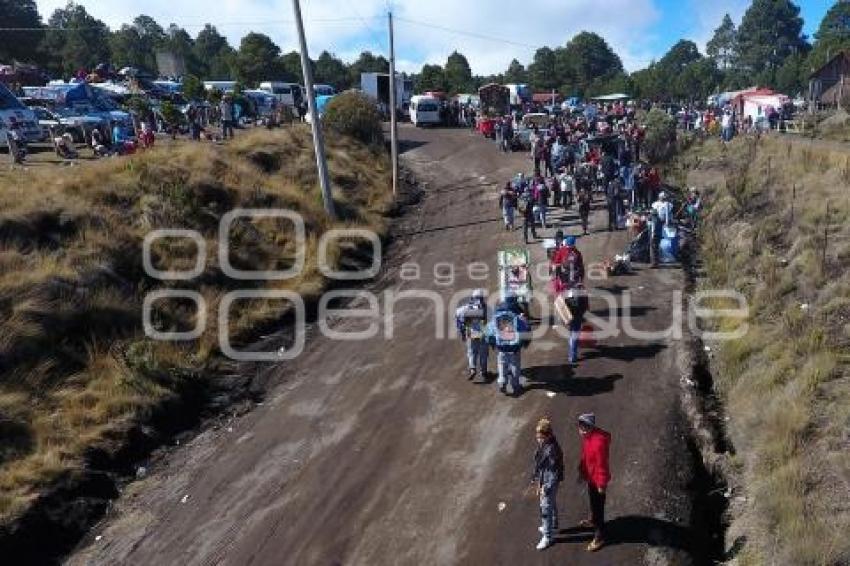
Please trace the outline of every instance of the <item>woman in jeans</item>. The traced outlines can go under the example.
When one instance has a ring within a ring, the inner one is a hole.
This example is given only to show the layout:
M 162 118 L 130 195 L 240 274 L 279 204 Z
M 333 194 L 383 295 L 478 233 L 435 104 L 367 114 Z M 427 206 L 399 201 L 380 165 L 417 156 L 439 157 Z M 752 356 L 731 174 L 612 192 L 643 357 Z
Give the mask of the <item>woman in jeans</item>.
M 532 479 L 532 484 L 535 488 L 539 498 L 542 523 L 539 529 L 542 537 L 536 547 L 539 551 L 551 547 L 553 535 L 558 528 L 558 513 L 556 499 L 558 488 L 564 477 L 563 453 L 553 431 L 550 419 L 543 418 L 538 421 L 536 429 L 537 448 L 534 457 L 534 469 Z

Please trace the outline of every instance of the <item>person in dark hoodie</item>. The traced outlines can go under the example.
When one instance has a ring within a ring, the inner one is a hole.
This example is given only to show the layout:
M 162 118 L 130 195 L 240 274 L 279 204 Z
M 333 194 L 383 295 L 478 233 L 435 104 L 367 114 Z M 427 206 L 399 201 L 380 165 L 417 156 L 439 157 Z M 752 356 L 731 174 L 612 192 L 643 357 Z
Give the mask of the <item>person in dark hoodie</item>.
M 543 550 L 551 546 L 553 537 L 558 528 L 557 490 L 564 477 L 564 469 L 563 452 L 554 434 L 550 418 L 541 418 L 538 422 L 536 429 L 537 448 L 534 455 L 534 467 L 532 477 L 532 484 L 539 498 L 542 524 L 539 528 L 542 538 L 536 546 L 537 550 Z
M 529 194 L 532 190 L 528 189 L 526 193 L 524 200 L 525 207 L 522 211 L 524 220 L 523 229 L 523 235 L 524 243 L 528 244 L 529 240 L 529 231 L 532 237 L 536 240 L 538 238 L 536 230 L 536 218 L 534 212 L 534 200 L 533 196 Z
M 609 449 L 612 435 L 596 426 L 595 415 L 591 413 L 586 413 L 578 416 L 578 429 L 582 440 L 581 455 L 579 466 L 579 478 L 587 484 L 591 517 L 580 522 L 579 526 L 585 528 L 593 528 L 595 537 L 587 547 L 588 551 L 595 552 L 604 546 L 604 511 L 607 487 L 611 477 L 609 466 Z

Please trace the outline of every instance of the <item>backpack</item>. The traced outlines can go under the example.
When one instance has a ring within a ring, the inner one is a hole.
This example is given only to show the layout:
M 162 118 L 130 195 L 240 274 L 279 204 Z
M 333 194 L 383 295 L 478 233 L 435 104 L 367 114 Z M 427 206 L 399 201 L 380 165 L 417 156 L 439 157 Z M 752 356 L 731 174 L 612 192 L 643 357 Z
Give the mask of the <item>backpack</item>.
M 518 314 L 508 311 L 498 311 L 495 315 L 491 325 L 492 334 L 496 348 L 506 348 L 520 346 L 522 339 L 519 329 L 520 327 Z
M 479 339 L 484 338 L 486 322 L 486 311 L 481 305 L 470 302 L 458 308 L 456 314 L 458 330 L 463 330 L 466 337 L 472 339 Z

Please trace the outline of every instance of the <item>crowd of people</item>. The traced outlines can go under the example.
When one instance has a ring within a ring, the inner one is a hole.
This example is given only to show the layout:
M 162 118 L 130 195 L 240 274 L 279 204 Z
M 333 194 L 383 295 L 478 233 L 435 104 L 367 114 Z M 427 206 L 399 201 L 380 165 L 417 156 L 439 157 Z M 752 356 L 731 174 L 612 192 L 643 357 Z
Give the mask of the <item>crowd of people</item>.
M 545 128 L 534 128 L 531 134 L 530 174 L 519 173 L 500 188 L 498 203 L 506 231 L 519 230 L 518 219 L 522 220 L 523 244 L 539 241 L 543 231 L 554 230 L 554 244 L 547 249 L 551 289 L 556 313 L 563 322 L 568 336 L 567 361 L 573 368 L 579 361 L 590 295 L 585 285 L 585 264 L 577 239 L 590 233 L 590 210 L 596 199 L 604 202 L 607 231 L 632 229 L 633 243 L 644 238 L 649 248 L 647 261 L 657 266 L 661 239 L 682 220 L 695 226 L 701 206 L 700 194 L 692 187 L 682 198 L 678 210 L 670 192 L 663 187 L 659 170 L 640 160 L 644 131 L 626 106 L 614 105 L 600 109 L 599 119 L 557 117 Z M 523 395 L 521 352 L 530 345 L 530 318 L 528 310 L 515 296 L 503 295 L 490 315 L 483 289 L 477 289 L 455 314 L 459 335 L 466 344 L 468 379 L 487 378 L 489 350 L 497 352 L 498 386 L 502 394 Z M 580 476 L 587 484 L 590 516 L 579 525 L 595 532 L 587 550 L 596 551 L 605 544 L 604 517 L 605 495 L 610 473 L 608 466 L 609 434 L 596 426 L 594 414 L 580 415 L 578 425 L 582 440 Z M 535 492 L 539 497 L 541 517 L 539 551 L 550 546 L 558 526 L 556 497 L 559 483 L 564 480 L 563 455 L 549 419 L 538 422 L 533 481 Z M 581 231 L 567 236 L 563 225 L 552 221 L 551 212 L 574 209 L 580 218 Z M 498 121 L 496 137 L 501 142 L 511 136 L 515 117 L 506 116 Z

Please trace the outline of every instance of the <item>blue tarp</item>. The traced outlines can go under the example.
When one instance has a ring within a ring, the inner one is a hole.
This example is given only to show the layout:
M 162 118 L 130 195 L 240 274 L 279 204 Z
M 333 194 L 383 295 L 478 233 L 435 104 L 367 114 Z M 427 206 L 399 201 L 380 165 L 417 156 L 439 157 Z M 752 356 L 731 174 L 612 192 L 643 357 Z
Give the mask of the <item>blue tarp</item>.
M 97 98 L 97 97 L 92 91 L 91 87 L 85 83 L 81 83 L 65 92 L 65 104 L 70 106 L 77 102 L 90 102 Z
M 325 108 L 330 100 L 334 98 L 335 95 L 321 95 L 316 97 L 316 109 L 318 114 L 321 115 L 324 113 Z

